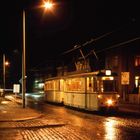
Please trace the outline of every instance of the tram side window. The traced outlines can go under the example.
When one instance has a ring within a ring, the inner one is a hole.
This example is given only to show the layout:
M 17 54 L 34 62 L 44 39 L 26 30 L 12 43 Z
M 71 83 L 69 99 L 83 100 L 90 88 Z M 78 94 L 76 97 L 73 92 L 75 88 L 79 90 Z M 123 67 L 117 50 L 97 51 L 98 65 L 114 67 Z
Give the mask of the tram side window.
M 103 92 L 108 92 L 115 91 L 115 86 L 114 81 L 110 80 L 104 80 L 103 83 Z
M 45 84 L 45 89 L 46 91 L 51 90 L 55 89 L 54 88 L 54 86 L 53 81 L 47 81 Z
M 64 91 L 64 80 L 61 79 L 59 85 L 60 91 Z
M 86 79 L 87 83 L 86 81 L 87 85 L 87 92 L 90 92 L 88 93 L 93 92 L 93 78 L 91 77 L 87 77 L 87 81 Z
M 54 80 L 54 90 L 59 90 L 60 86 L 59 80 Z
M 140 76 L 135 76 L 135 83 L 134 87 L 132 91 L 133 94 L 137 94 L 140 93 Z
M 64 90 L 69 91 L 84 91 L 84 78 L 74 78 L 66 80 L 66 89 Z
M 93 77 L 87 77 L 87 92 L 91 93 L 97 91 L 97 81 L 96 83 L 97 80 Z

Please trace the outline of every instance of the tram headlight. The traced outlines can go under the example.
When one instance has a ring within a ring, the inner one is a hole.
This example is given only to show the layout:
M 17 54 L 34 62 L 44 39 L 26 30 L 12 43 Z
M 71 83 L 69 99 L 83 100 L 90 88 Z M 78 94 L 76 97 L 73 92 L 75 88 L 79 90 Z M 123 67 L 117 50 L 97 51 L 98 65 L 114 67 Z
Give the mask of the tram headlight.
M 117 98 L 120 98 L 120 96 L 121 95 L 117 94 Z
M 96 96 L 100 99 L 101 97 L 102 99 L 102 95 L 101 95 Z
M 113 105 L 113 100 L 112 99 L 108 99 L 106 103 L 108 103 L 106 104 L 110 106 Z

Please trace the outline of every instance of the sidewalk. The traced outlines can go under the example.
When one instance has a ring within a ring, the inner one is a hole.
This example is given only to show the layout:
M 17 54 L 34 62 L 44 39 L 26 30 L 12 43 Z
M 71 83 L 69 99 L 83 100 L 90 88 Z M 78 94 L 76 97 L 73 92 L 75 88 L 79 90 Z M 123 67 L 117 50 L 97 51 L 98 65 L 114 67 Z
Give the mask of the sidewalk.
M 64 126 L 67 124 L 63 122 L 65 121 L 61 121 L 60 119 L 56 120 L 55 117 L 50 116 L 50 117 L 35 110 L 27 107 L 25 108 L 23 108 L 21 102 L 16 103 L 18 102 L 15 101 L 21 101 L 21 99 L 14 101 L 15 98 L 11 96 L 11 98 L 7 96 L 4 97 L 6 98 L 0 97 L 0 140 L 34 140 L 32 139 L 41 140 L 52 139 L 56 138 L 65 140 L 68 128 Z M 59 133 L 59 132 L 63 132 L 64 133 Z
M 5 96 L 5 98 L 0 97 L 0 122 L 5 121 L 19 121 L 33 119 L 38 118 L 42 116 L 44 115 L 28 107 L 24 108 L 22 106 L 22 100 L 20 98 L 16 98 L 15 100 L 14 96 Z M 134 113 L 140 115 L 140 105 L 131 104 L 126 102 L 120 102 L 119 107 L 119 111 L 121 112 L 132 113 L 132 114 Z
M 121 102 L 119 105 L 119 110 L 122 112 L 134 113 L 140 115 L 140 103 L 139 105 L 126 102 Z
M 0 122 L 13 121 L 20 121 L 32 119 L 38 118 L 42 116 L 42 114 L 34 110 L 27 107 L 25 108 L 21 107 L 23 106 L 16 103 L 18 102 L 12 101 L 7 98 L 0 97 Z

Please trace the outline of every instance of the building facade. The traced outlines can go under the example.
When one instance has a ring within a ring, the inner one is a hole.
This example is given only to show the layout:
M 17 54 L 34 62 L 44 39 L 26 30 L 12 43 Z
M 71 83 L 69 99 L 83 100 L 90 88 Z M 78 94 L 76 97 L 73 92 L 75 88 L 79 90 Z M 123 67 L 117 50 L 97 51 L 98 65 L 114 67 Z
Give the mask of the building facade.
M 140 48 L 137 46 L 127 46 L 125 47 L 120 47 L 112 49 L 109 50 L 105 52 L 105 67 L 106 69 L 110 69 L 114 72 L 118 73 L 119 82 L 118 85 L 118 89 L 123 101 L 127 101 L 133 103 L 140 104 Z

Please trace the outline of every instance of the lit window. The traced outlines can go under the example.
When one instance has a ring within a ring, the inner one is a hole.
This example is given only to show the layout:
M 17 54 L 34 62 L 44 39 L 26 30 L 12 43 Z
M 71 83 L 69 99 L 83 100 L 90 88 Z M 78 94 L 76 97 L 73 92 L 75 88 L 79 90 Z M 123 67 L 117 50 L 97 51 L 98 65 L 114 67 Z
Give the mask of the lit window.
M 90 92 L 88 93 L 93 92 L 94 88 L 93 81 L 93 77 L 87 77 L 87 91 Z
M 135 66 L 140 66 L 140 56 L 136 56 L 135 59 Z
M 139 76 L 135 76 L 135 87 L 137 88 L 140 84 L 140 77 Z
M 85 84 L 84 78 L 69 78 L 71 79 L 67 79 L 66 82 L 66 91 L 84 91 L 84 82 Z

